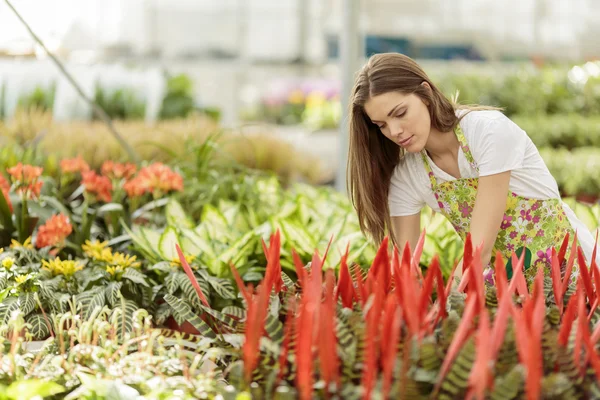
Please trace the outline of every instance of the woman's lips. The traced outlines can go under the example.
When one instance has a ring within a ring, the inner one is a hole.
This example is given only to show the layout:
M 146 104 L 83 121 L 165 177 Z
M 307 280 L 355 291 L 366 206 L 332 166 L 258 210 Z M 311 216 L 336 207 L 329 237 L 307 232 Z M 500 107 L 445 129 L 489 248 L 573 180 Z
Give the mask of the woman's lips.
M 398 142 L 399 145 L 405 147 L 410 144 L 414 135 L 413 135 L 408 138 L 402 141 Z

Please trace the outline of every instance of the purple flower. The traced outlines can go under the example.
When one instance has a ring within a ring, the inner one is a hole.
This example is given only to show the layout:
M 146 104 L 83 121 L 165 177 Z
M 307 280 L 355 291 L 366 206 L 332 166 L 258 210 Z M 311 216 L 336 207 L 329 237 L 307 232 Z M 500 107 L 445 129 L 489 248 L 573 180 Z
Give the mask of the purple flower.
M 538 250 L 536 254 L 540 262 L 543 262 L 549 264 L 551 263 L 551 248 L 550 248 L 545 252 L 542 250 Z
M 516 231 L 512 231 L 509 235 L 509 236 L 511 239 L 515 239 L 516 238 L 518 233 Z
M 533 217 L 533 221 L 535 224 L 539 223 L 540 219 L 540 217 L 536 215 L 536 216 Z
M 538 209 L 539 207 L 539 203 L 537 202 L 533 204 L 531 208 L 532 211 L 534 211 Z
M 521 236 L 521 240 L 522 242 L 526 242 L 528 238 L 526 234 L 522 234 Z
M 515 248 L 514 244 L 508 244 L 507 246 L 507 250 L 511 251 L 512 252 L 513 252 Z
M 521 210 L 520 213 L 523 220 L 531 221 L 532 218 L 530 214 L 530 210 Z
M 472 207 L 469 206 L 468 202 L 462 202 L 464 203 L 459 203 L 459 209 L 461 213 L 463 218 L 465 218 L 469 217 L 469 216 L 473 210 Z
M 501 225 L 501 229 L 506 229 L 511 226 L 512 218 L 511 216 L 507 216 L 506 213 L 503 218 L 503 220 Z
M 540 229 L 540 231 L 539 229 L 536 235 L 538 237 L 543 237 L 544 235 L 544 230 Z

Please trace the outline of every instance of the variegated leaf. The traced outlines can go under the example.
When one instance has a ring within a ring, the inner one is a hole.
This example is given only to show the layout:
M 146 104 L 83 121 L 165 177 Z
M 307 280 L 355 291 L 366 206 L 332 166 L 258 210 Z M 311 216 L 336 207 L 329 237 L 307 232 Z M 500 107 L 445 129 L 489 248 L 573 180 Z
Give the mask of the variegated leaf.
M 123 284 L 122 282 L 118 282 L 114 281 L 109 283 L 105 289 L 105 293 L 108 304 L 112 307 L 117 306 L 120 298 L 121 292 L 121 288 Z
M 165 295 L 165 300 L 173 309 L 175 314 L 182 318 L 183 320 L 188 322 L 204 336 L 212 338 L 215 338 L 216 336 L 215 332 L 211 329 L 209 325 L 204 322 L 201 318 L 194 314 L 190 306 L 183 301 L 169 294 Z
M 50 334 L 50 329 L 48 323 L 44 317 L 41 313 L 29 314 L 25 319 L 26 323 L 32 325 L 29 331 L 32 335 L 34 340 L 43 340 L 47 338 Z
M 169 294 L 173 294 L 179 289 L 180 285 L 180 277 L 181 273 L 179 272 L 172 272 L 166 276 L 164 282 L 165 282 L 165 286 Z
M 122 277 L 142 286 L 149 287 L 148 283 L 146 281 L 146 276 L 142 273 L 134 268 L 127 268 L 123 274 Z
M 223 308 L 221 312 L 228 315 L 232 316 L 236 318 L 241 322 L 243 322 L 246 318 L 246 310 L 240 307 L 232 306 L 228 306 Z
M 19 296 L 19 307 L 22 311 L 24 315 L 25 316 L 29 314 L 35 309 L 36 305 L 36 301 L 33 293 L 24 293 Z
M 104 288 L 98 287 L 91 290 L 82 293 L 76 296 L 77 309 L 82 315 L 83 319 L 88 319 L 89 317 L 96 307 L 102 308 L 105 304 L 105 295 Z
M 116 324 L 117 328 L 116 330 L 119 340 L 123 340 L 124 333 L 131 333 L 133 330 L 133 315 L 139 308 L 135 302 L 130 300 L 126 300 L 121 298 L 119 302 L 117 307 L 113 310 L 113 316 L 116 310 L 122 310 L 124 314 L 120 314 L 116 320 Z
M 180 274 L 179 276 L 180 282 L 179 286 L 183 292 L 185 300 L 186 300 L 195 307 L 199 309 L 201 307 L 202 303 L 192 283 L 189 279 L 186 274 Z M 203 294 L 207 299 L 209 296 L 209 287 L 207 283 L 200 278 L 198 281 Z
M 13 312 L 19 309 L 19 303 L 18 298 L 14 297 L 7 297 L 0 305 L 0 325 L 4 325 L 7 324 Z
M 228 279 L 224 279 L 220 278 L 210 277 L 209 281 L 210 285 L 219 296 L 224 299 L 230 299 L 232 300 L 236 298 L 236 294 L 234 290 L 232 282 Z
M 173 311 L 171 306 L 167 303 L 161 303 L 157 308 L 154 314 L 155 323 L 158 325 L 163 325 L 168 317 L 172 315 Z

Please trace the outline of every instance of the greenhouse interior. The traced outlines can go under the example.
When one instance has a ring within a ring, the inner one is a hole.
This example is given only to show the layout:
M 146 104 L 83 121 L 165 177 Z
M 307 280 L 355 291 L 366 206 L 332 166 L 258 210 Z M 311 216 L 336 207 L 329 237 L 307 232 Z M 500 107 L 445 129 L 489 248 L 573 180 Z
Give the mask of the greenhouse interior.
M 475 0 L 53 0 L 2 0 L 0 8 L 0 399 L 600 399 L 600 197 L 600 2 L 589 0 Z

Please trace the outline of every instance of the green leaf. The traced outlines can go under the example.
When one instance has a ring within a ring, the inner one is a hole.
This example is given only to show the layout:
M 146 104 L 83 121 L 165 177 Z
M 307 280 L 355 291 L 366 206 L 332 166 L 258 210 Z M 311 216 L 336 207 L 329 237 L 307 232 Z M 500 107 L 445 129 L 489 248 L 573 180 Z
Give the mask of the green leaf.
M 246 310 L 240 307 L 234 306 L 228 306 L 223 308 L 221 312 L 224 314 L 232 316 L 236 318 L 240 321 L 243 322 L 246 318 Z
M 0 305 L 0 325 L 6 325 L 10 319 L 11 315 L 14 311 L 19 310 L 19 303 L 18 298 L 14 297 L 7 297 Z
M 188 217 L 180 203 L 171 196 L 168 203 L 167 203 L 165 212 L 168 225 L 175 226 L 180 228 L 193 229 L 194 225 L 193 221 Z
M 161 303 L 157 308 L 154 314 L 154 318 L 157 325 L 163 325 L 168 317 L 171 316 L 171 315 L 173 311 L 171 307 L 168 303 Z
M 217 311 L 209 307 L 203 306 L 201 305 L 202 310 L 203 310 L 210 315 L 230 329 L 235 331 L 241 323 L 237 320 L 228 315 Z
M 316 242 L 315 241 L 308 232 L 305 227 L 296 224 L 285 220 L 279 220 L 283 233 L 290 242 L 289 246 L 294 248 L 298 251 L 303 253 L 306 255 L 310 255 L 313 253 L 316 246 Z
M 33 340 L 44 340 L 50 336 L 50 330 L 47 322 L 44 317 L 41 313 L 32 314 L 28 315 L 25 319 L 26 323 L 31 324 L 30 332 L 33 336 Z
M 194 314 L 190 307 L 183 301 L 169 294 L 165 295 L 165 300 L 173 309 L 175 314 L 177 314 L 181 320 L 189 322 L 192 326 L 200 332 L 203 336 L 211 338 L 216 338 L 215 332 L 211 329 L 209 325 L 204 322 L 201 318 Z
M 129 228 L 126 224 L 123 219 L 120 219 L 121 224 L 126 233 L 128 234 L 136 248 L 138 250 L 145 255 L 149 259 L 157 262 L 159 257 L 158 252 L 158 247 L 152 247 L 149 243 L 147 239 L 143 234 L 143 229 L 141 226 L 138 230 L 137 229 L 138 233 L 136 233 Z
M 19 380 L 12 383 L 7 389 L 6 393 L 10 399 L 29 400 L 35 398 L 41 398 L 51 396 L 62 393 L 66 391 L 64 387 L 54 382 L 36 379 L 28 379 L 26 380 Z
M 121 293 L 122 282 L 118 282 L 114 281 L 115 282 L 110 282 L 105 289 L 105 295 L 109 305 L 113 307 L 117 306 Z
M 272 341 L 278 344 L 281 344 L 283 337 L 283 324 L 279 321 L 277 317 L 273 316 L 272 314 L 268 314 L 266 319 L 265 330 Z
M 121 301 L 119 302 L 119 306 L 114 309 L 111 315 L 111 321 L 116 315 L 115 321 L 117 328 L 117 335 L 119 340 L 123 340 L 124 333 L 129 333 L 133 332 L 133 315 L 139 308 L 137 304 L 133 301 L 124 299 L 121 296 Z M 123 314 L 117 315 L 116 316 L 117 310 L 122 310 Z
M 216 278 L 211 276 L 206 273 L 205 279 L 207 280 L 210 285 L 219 296 L 224 299 L 229 299 L 233 300 L 236 299 L 236 293 L 233 286 L 232 282 L 228 279 L 222 278 Z
M 212 258 L 216 258 L 216 254 L 209 240 L 205 239 L 194 230 L 186 229 L 182 229 L 182 234 L 180 238 L 181 242 L 181 246 L 184 253 L 189 254 L 195 255 L 202 254 L 207 255 Z
M 24 293 L 19 296 L 19 307 L 23 313 L 24 317 L 25 316 L 29 314 L 35 309 L 36 305 L 35 297 L 33 293 Z
M 178 255 L 176 250 L 176 246 L 179 242 L 178 234 L 174 227 L 168 226 L 164 231 L 160 237 L 159 244 L 159 249 L 160 253 L 164 260 L 170 261 L 178 259 Z
M 102 308 L 105 304 L 105 293 L 103 287 L 95 287 L 76 296 L 77 310 L 81 313 L 84 320 L 87 320 L 96 307 Z
M 202 303 L 192 283 L 188 277 L 185 273 L 181 273 L 177 275 L 179 282 L 179 286 L 182 290 L 184 294 L 185 299 L 189 302 L 194 306 L 198 308 L 200 307 Z M 210 289 L 208 284 L 203 278 L 199 278 L 196 276 L 198 282 L 204 296 L 208 299 L 210 295 Z
M 169 294 L 175 294 L 175 293 L 179 288 L 182 281 L 180 278 L 181 272 L 172 272 L 165 277 L 165 281 L 164 281 L 166 289 Z M 186 278 L 187 280 L 187 275 Z
M 0 274 L 0 290 L 4 290 L 8 285 L 8 279 L 6 274 Z
M 107 203 L 97 209 L 97 213 L 101 216 L 105 214 L 105 213 L 117 211 L 121 212 L 125 211 L 122 205 L 118 203 Z
M 122 278 L 128 279 L 134 283 L 139 284 L 146 287 L 149 287 L 149 285 L 146 281 L 146 276 L 142 273 L 137 270 L 138 269 L 132 268 L 131 267 L 126 269 L 122 276 Z

